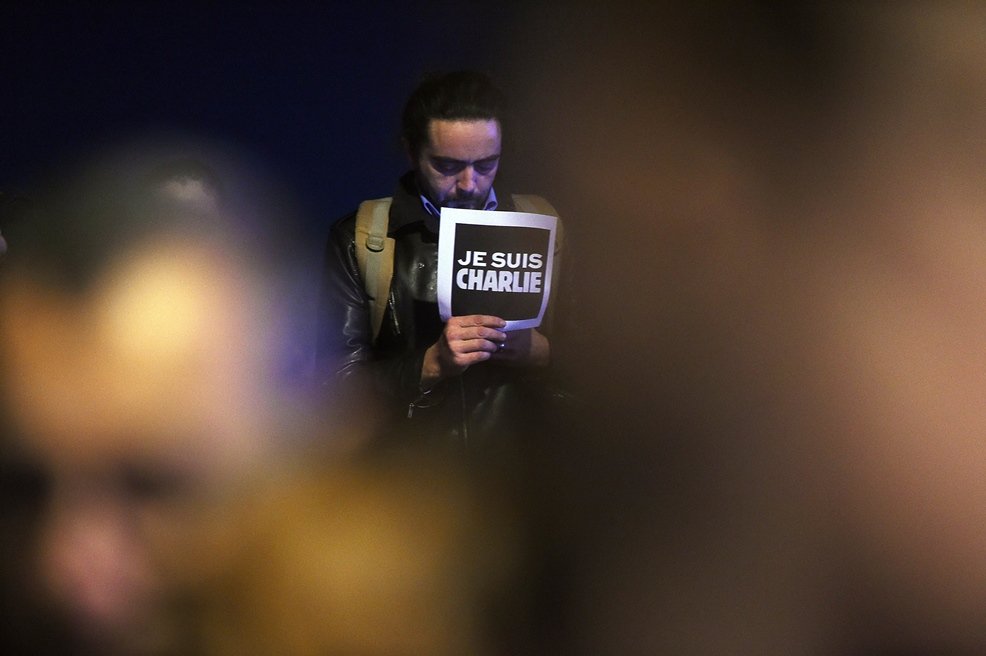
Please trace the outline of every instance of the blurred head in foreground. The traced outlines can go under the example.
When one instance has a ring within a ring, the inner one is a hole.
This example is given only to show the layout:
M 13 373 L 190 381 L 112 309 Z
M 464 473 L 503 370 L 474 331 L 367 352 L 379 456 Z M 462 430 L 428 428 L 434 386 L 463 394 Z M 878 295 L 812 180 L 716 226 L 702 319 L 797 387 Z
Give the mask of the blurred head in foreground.
M 67 179 L 41 201 L 30 219 L 30 236 L 6 262 L 0 281 L 0 353 L 3 364 L 2 398 L 9 458 L 37 471 L 44 504 L 35 553 L 38 597 L 58 610 L 75 633 L 107 653 L 149 650 L 169 639 L 158 610 L 171 575 L 168 564 L 186 536 L 210 521 L 217 504 L 284 445 L 285 408 L 297 407 L 277 383 L 281 341 L 277 268 L 257 241 L 259 215 L 245 217 L 219 202 L 218 186 L 204 175 L 191 176 L 184 165 L 172 173 L 152 169 L 137 151 L 131 160 L 100 162 Z

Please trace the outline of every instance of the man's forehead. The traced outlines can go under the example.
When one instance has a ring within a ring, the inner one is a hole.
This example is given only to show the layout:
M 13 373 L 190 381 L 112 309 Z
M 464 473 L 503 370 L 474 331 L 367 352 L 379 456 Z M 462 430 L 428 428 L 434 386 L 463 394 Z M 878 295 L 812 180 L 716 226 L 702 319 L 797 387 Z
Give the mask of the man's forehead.
M 435 154 L 431 154 L 429 157 L 433 162 L 451 165 L 466 165 L 487 163 L 491 164 L 497 161 L 500 157 L 500 152 L 496 153 L 478 160 L 462 160 Z
M 499 122 L 494 119 L 476 119 L 460 120 L 434 119 L 429 122 L 428 131 L 429 139 L 428 148 L 430 156 L 462 161 L 476 161 L 495 157 L 500 154 L 501 138 Z

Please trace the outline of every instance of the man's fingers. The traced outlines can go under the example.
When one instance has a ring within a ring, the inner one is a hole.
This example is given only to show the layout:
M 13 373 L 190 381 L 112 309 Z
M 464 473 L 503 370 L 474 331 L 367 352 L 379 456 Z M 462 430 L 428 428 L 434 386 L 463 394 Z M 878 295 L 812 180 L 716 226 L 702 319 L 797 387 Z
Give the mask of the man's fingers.
M 444 340 L 447 354 L 445 357 L 457 368 L 463 370 L 470 366 L 490 359 L 507 337 L 507 333 L 501 330 L 507 323 L 499 317 L 487 315 L 467 315 L 450 318 L 445 327 Z
M 453 354 L 453 361 L 456 366 L 463 368 L 488 360 L 493 355 L 490 352 L 482 350 L 481 351 L 477 351 Z
M 499 343 L 503 343 L 503 339 L 485 338 L 472 337 L 474 338 L 462 338 L 449 340 L 449 348 L 455 352 L 463 352 L 487 351 L 491 352 L 496 350 Z
M 507 338 L 506 333 L 501 331 L 490 328 L 477 328 L 475 332 L 475 338 L 497 342 L 504 342 Z
M 492 328 L 477 326 L 469 326 L 471 327 L 450 328 L 447 332 L 447 338 L 452 341 L 488 340 L 496 342 L 502 342 L 506 340 L 506 333 Z

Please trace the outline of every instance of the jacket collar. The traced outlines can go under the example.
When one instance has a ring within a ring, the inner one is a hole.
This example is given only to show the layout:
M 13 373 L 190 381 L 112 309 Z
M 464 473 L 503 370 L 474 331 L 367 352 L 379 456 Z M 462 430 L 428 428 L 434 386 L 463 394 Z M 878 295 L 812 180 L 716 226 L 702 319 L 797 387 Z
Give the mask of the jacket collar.
M 400 179 L 393 197 L 390 212 L 389 234 L 393 234 L 412 224 L 423 224 L 429 231 L 438 233 L 438 219 L 427 212 L 421 201 L 421 193 L 413 171 L 408 171 Z M 514 209 L 511 195 L 500 190 L 497 194 L 498 210 L 510 211 Z

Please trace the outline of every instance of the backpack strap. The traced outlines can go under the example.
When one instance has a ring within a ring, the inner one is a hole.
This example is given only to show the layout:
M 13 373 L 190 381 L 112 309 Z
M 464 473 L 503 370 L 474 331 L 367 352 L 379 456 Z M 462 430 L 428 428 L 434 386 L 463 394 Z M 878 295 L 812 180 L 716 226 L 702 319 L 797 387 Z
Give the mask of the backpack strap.
M 382 326 L 383 318 L 388 303 L 389 293 L 393 272 L 393 267 L 395 240 L 387 236 L 391 198 L 386 198 L 365 201 L 360 204 L 356 216 L 355 241 L 357 262 L 369 302 L 372 338 L 375 342 Z

